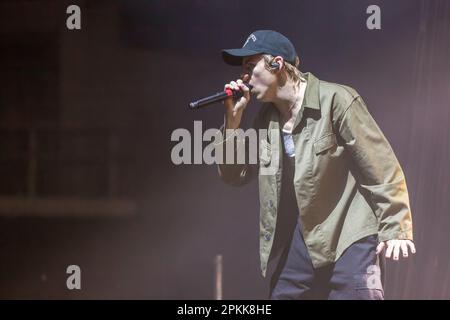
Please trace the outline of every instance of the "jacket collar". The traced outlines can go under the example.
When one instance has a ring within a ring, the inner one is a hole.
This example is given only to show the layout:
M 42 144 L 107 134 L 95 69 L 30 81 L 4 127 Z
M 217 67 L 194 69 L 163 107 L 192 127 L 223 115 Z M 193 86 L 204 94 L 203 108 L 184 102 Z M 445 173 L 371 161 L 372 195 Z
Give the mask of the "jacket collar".
M 313 75 L 314 74 L 307 72 L 309 73 L 302 73 L 301 76 L 305 78 L 307 83 L 307 87 L 306 88 L 305 93 L 302 104 L 297 116 L 294 124 L 293 131 L 301 121 L 303 116 L 304 109 L 307 108 L 318 110 L 320 110 L 320 106 L 319 89 L 320 80 Z
M 319 88 L 320 80 L 311 73 L 301 73 L 301 76 L 307 81 L 307 85 L 302 103 L 294 124 L 293 131 L 301 121 L 303 116 L 304 108 L 308 108 L 318 110 L 322 109 L 320 105 Z M 270 103 L 265 103 L 264 105 L 266 110 L 270 112 L 278 121 L 278 113 L 275 107 Z
M 318 110 L 320 110 L 319 88 L 319 79 L 314 76 L 313 74 L 308 72 L 309 73 L 302 73 L 302 76 L 306 79 L 307 83 L 304 100 L 303 101 L 302 106 Z

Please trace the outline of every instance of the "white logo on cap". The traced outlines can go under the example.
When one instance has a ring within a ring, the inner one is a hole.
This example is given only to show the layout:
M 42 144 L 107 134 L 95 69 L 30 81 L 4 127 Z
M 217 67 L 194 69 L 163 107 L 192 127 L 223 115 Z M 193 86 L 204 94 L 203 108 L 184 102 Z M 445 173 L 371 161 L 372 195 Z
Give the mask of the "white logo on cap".
M 251 34 L 247 39 L 244 44 L 243 47 L 245 47 L 250 39 L 252 39 L 254 43 L 257 39 L 256 36 L 253 34 Z

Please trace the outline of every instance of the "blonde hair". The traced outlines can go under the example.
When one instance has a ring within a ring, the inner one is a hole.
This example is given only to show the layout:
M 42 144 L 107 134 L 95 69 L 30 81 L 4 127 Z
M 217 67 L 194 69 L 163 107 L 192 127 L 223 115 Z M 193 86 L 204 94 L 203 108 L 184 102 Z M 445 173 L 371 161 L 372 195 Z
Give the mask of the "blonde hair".
M 301 76 L 300 70 L 297 68 L 299 64 L 299 59 L 297 55 L 295 63 L 295 66 L 290 63 L 286 61 L 285 62 L 285 70 L 291 80 L 293 80 L 296 85 L 300 82 Z M 265 65 L 266 69 L 270 71 L 274 68 L 270 65 L 274 62 L 274 58 L 272 55 L 264 54 L 263 57 L 264 57 Z

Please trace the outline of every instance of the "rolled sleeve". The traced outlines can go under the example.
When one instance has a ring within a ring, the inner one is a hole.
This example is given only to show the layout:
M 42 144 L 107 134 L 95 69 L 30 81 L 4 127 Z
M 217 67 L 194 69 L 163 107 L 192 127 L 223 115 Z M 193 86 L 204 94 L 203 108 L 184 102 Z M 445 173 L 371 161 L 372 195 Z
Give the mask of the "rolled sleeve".
M 236 155 L 238 151 L 236 150 L 245 150 L 245 154 L 248 154 L 249 149 L 245 139 L 239 139 L 239 136 L 235 135 L 236 130 L 231 133 L 225 130 L 226 126 L 224 122 L 220 129 L 223 140 L 219 142 L 218 147 L 222 148 L 223 159 L 223 163 L 218 164 L 218 173 L 222 180 L 226 183 L 233 186 L 241 186 L 250 182 L 255 175 L 256 166 L 248 163 L 239 164 L 234 161 L 231 163 L 227 163 L 227 150 L 233 150 L 233 154 Z

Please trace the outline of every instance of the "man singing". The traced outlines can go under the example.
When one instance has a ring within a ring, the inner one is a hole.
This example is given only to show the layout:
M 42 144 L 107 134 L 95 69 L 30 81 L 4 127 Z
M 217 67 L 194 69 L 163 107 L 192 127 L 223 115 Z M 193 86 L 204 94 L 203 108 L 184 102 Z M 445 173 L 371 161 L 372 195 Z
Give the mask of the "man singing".
M 408 193 L 403 171 L 388 141 L 370 114 L 361 96 L 353 88 L 320 80 L 310 73 L 303 73 L 298 70 L 299 59 L 293 44 L 282 34 L 269 30 L 260 30 L 252 33 L 246 40 L 242 48 L 222 50 L 225 63 L 243 68 L 242 78 L 225 85 L 225 89 L 242 92 L 242 98 L 225 100 L 225 141 L 234 141 L 233 133 L 240 127 L 242 116 L 252 95 L 263 104 L 254 122 L 254 129 L 267 129 L 268 135 L 259 141 L 258 165 L 231 163 L 219 164 L 219 174 L 224 181 L 235 186 L 243 185 L 259 172 L 260 216 L 260 258 L 263 277 L 271 270 L 270 299 L 383 299 L 384 258 L 408 257 L 408 252 L 415 253 Z M 245 139 L 237 141 L 245 148 Z M 275 166 L 272 172 L 263 169 Z

